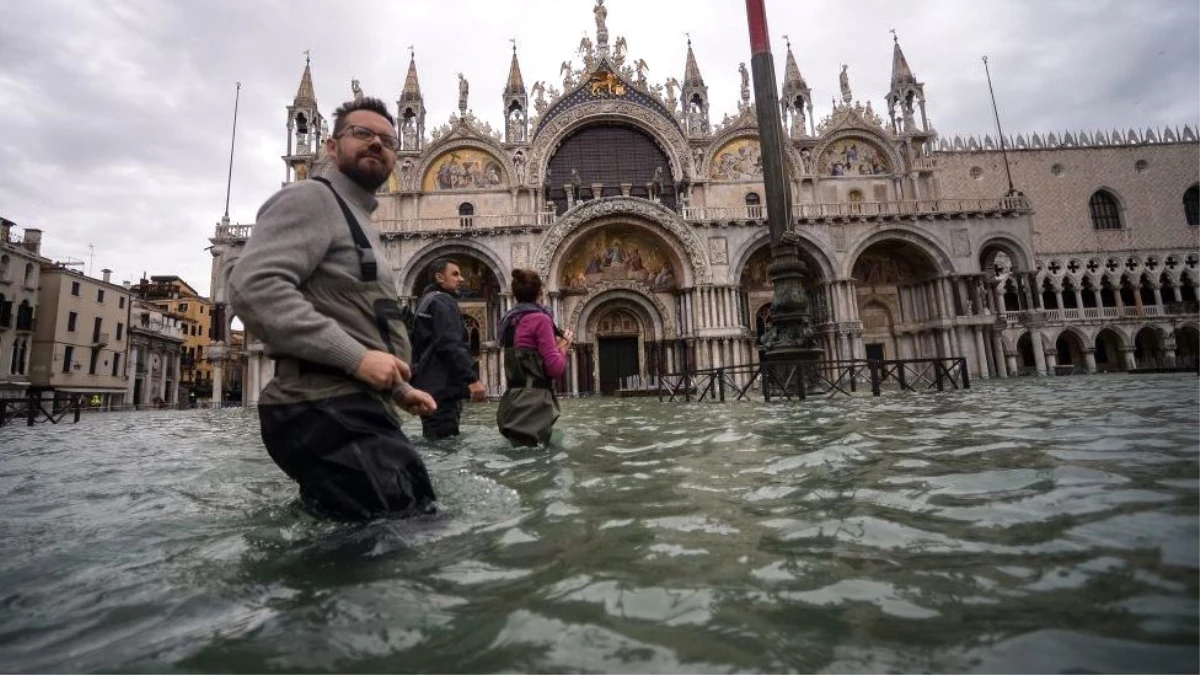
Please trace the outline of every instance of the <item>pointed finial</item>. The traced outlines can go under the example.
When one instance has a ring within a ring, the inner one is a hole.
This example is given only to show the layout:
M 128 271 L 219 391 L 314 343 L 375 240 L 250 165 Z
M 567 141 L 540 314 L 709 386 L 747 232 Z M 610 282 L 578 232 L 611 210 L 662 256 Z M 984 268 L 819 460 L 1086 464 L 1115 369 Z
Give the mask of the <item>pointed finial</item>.
M 889 31 L 893 36 L 894 42 L 898 44 L 898 38 L 896 30 L 893 28 L 894 29 L 889 29 Z
M 685 35 L 687 39 L 687 43 L 690 49 L 691 43 L 690 32 L 685 32 Z
M 516 54 L 517 50 L 517 42 L 515 38 L 511 38 L 508 40 L 512 43 L 514 56 Z
M 310 65 L 310 55 L 311 50 L 305 49 L 307 50 L 302 51 L 306 58 L 306 65 Z
M 786 34 L 784 34 L 783 37 L 785 41 L 786 46 L 789 51 L 791 47 L 790 44 L 789 36 Z
M 408 49 L 410 52 L 410 60 L 415 60 L 415 50 L 413 45 L 408 45 Z

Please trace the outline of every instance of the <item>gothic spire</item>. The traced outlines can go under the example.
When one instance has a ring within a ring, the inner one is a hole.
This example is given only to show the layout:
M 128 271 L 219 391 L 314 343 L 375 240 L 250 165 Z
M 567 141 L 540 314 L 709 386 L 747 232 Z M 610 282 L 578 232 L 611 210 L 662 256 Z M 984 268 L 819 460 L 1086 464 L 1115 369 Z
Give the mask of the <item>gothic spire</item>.
M 689 37 L 685 69 L 685 77 L 683 85 L 685 87 L 693 86 L 702 87 L 705 85 L 699 69 L 692 47 L 691 41 Z
M 421 101 L 422 99 L 415 61 L 415 53 L 410 54 L 410 62 L 403 90 L 401 94 L 400 101 Z
M 515 42 L 513 48 L 513 53 L 511 61 L 510 70 L 505 91 L 505 95 L 514 95 L 525 94 L 525 87 L 519 65 Z
M 892 76 L 892 85 L 893 89 L 899 89 L 906 85 L 918 83 L 912 72 L 898 43 L 898 37 L 893 33 L 894 42 L 894 46 Z
M 306 50 L 306 64 L 293 105 L 296 107 L 310 107 L 316 104 L 310 64 L 310 56 Z
M 807 85 L 797 65 L 789 42 L 788 42 L 786 59 L 785 74 L 784 81 L 785 85 L 792 85 L 799 89 L 806 89 Z

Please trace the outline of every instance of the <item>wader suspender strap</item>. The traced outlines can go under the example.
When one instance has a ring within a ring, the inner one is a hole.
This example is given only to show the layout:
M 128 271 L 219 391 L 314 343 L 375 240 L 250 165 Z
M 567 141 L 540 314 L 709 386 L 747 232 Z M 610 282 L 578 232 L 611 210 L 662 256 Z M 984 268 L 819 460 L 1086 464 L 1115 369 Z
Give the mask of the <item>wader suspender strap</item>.
M 377 275 L 377 269 L 376 260 L 369 241 L 351 210 L 329 181 L 323 177 L 315 177 L 311 179 L 325 184 L 333 194 L 341 210 L 349 228 L 357 250 L 360 262 L 360 276 L 364 282 L 376 281 Z

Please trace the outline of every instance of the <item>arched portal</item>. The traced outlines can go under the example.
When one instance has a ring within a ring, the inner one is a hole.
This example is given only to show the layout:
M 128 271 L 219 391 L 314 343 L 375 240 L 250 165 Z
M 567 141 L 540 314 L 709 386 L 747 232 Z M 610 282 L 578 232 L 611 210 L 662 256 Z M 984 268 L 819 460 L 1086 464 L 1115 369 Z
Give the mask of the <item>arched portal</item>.
M 1095 358 L 1098 372 L 1117 372 L 1125 370 L 1125 366 L 1121 353 L 1122 342 L 1118 334 L 1111 329 L 1105 328 L 1098 333 L 1094 344 L 1095 352 Z
M 1192 326 L 1183 326 L 1175 330 L 1176 354 L 1176 365 L 1194 368 L 1200 361 L 1200 330 Z
M 413 284 L 405 291 L 413 297 L 419 297 L 426 288 L 435 282 L 431 264 L 441 257 L 448 258 L 459 266 L 464 280 L 459 288 L 459 306 L 464 318 L 466 334 L 473 356 L 478 360 L 481 355 L 483 342 L 496 340 L 495 332 L 503 311 L 501 295 L 502 287 L 492 268 L 486 261 L 461 251 L 445 251 L 443 255 L 436 255 L 415 274 Z
M 752 331 L 759 331 L 758 323 L 763 322 L 763 331 L 769 324 L 769 311 L 764 313 L 764 308 L 770 309 L 773 296 L 773 283 L 768 272 L 772 257 L 769 241 L 765 242 L 746 259 L 739 276 L 742 309 L 741 313 L 742 325 Z M 803 284 L 807 296 L 812 325 L 818 326 L 831 320 L 831 313 L 823 287 L 822 266 L 802 242 L 796 247 L 799 258 L 806 268 Z M 761 332 L 756 334 L 761 338 Z
M 1035 374 L 1037 370 L 1036 358 L 1034 353 L 1034 349 L 1031 336 L 1029 332 L 1024 332 L 1020 337 L 1017 342 L 1018 373 L 1023 375 L 1028 374 Z
M 1134 344 L 1134 360 L 1137 368 L 1153 368 L 1164 367 L 1168 365 L 1166 361 L 1163 341 L 1158 331 L 1151 327 L 1145 327 L 1135 335 Z
M 667 371 L 667 325 L 662 314 L 663 307 L 650 295 L 645 287 L 638 288 L 631 285 L 589 295 L 567 323 L 575 325 L 579 384 L 579 391 L 611 395 L 623 389 L 636 389 L 648 387 L 654 377 Z
M 1073 366 L 1076 372 L 1083 372 L 1086 367 L 1086 360 L 1084 354 L 1084 343 L 1078 334 L 1070 330 L 1066 330 L 1059 335 L 1055 343 L 1058 366 Z
M 941 346 L 935 341 L 930 345 L 931 332 L 924 335 L 901 334 L 896 331 L 896 325 L 907 322 L 932 321 L 943 317 L 951 310 L 938 301 L 937 296 L 940 291 L 935 282 L 938 276 L 938 264 L 924 248 L 911 242 L 897 239 L 883 239 L 866 248 L 855 262 L 852 275 L 856 281 L 855 298 L 862 327 L 863 356 L 889 359 L 937 356 Z

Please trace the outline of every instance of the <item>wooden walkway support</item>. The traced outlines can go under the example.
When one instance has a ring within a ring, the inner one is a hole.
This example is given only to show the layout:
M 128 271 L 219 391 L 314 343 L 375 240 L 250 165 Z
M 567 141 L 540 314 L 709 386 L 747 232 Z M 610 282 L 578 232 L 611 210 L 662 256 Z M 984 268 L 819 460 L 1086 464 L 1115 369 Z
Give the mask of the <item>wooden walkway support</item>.
M 26 398 L 0 398 L 0 427 L 24 418 L 29 427 L 40 421 L 56 424 L 63 420 L 68 414 L 73 414 L 73 423 L 79 421 L 83 406 L 83 394 L 56 395 L 51 399 L 42 399 L 40 391 L 31 391 Z

